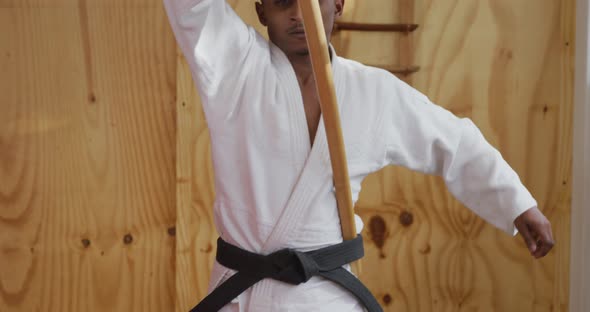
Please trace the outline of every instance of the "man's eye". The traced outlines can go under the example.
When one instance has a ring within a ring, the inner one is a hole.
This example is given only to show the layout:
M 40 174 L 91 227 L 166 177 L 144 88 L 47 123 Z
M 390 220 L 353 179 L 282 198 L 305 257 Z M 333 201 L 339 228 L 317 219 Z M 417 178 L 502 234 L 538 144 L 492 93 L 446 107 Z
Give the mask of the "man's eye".
M 282 7 L 288 7 L 292 5 L 294 1 L 295 0 L 274 0 L 275 5 Z

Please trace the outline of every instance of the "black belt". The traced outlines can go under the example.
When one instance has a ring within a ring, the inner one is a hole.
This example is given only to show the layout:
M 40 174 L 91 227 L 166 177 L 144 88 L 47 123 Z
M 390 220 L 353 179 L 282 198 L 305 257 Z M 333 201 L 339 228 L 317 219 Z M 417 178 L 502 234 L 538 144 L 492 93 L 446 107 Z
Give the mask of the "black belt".
M 339 244 L 308 252 L 301 252 L 290 249 L 284 249 L 266 256 L 255 254 L 232 245 L 219 238 L 217 242 L 217 252 L 216 259 L 218 263 L 237 272 L 218 287 L 194 308 L 190 312 L 209 312 L 218 311 L 247 289 L 263 279 L 270 278 L 295 285 L 307 282 L 312 276 L 320 276 L 333 282 L 343 287 L 356 296 L 369 312 L 379 312 L 383 311 L 375 298 L 370 292 L 355 276 L 341 266 L 361 259 L 364 255 L 364 251 L 362 238 L 359 234 L 355 239 L 343 242 Z

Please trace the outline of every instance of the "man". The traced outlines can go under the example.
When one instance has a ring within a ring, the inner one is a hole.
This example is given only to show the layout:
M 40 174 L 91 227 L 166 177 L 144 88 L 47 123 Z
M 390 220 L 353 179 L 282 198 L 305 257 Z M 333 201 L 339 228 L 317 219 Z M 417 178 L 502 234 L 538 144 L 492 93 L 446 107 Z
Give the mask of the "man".
M 224 0 L 164 0 L 173 31 L 188 62 L 201 97 L 211 136 L 216 192 L 214 208 L 215 222 L 223 244 L 240 252 L 267 255 L 286 248 L 305 252 L 339 244 L 342 240 L 332 180 L 328 149 L 300 11 L 296 0 L 263 0 L 255 5 L 261 23 L 267 27 L 270 43 L 244 23 Z M 441 175 L 452 193 L 469 208 L 490 223 L 512 235 L 521 232 L 532 255 L 538 258 L 545 256 L 554 244 L 550 224 L 538 209 L 536 202 L 498 152 L 485 141 L 480 132 L 469 119 L 460 119 L 430 101 L 423 95 L 387 72 L 339 57 L 330 49 L 335 87 L 340 111 L 349 167 L 353 200 L 357 200 L 363 178 L 387 165 L 399 165 L 425 173 Z M 262 279 L 235 296 L 221 311 L 362 311 L 364 307 L 350 291 L 322 277 L 314 276 L 309 281 L 296 286 L 270 278 Z M 319 0 L 327 38 L 331 36 L 335 18 L 342 14 L 346 0 Z M 220 287 L 236 272 L 218 263 L 223 257 L 218 255 L 212 274 L 210 290 Z M 357 230 L 362 231 L 362 221 L 357 217 Z

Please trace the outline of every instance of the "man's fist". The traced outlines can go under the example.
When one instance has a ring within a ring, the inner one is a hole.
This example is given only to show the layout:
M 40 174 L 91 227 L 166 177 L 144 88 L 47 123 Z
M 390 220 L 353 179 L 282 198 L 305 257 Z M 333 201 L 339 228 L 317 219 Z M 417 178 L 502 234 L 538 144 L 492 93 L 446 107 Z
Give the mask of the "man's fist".
M 554 241 L 550 222 L 548 220 L 535 206 L 522 214 L 513 222 L 524 239 L 527 246 L 532 255 L 536 258 L 540 258 L 545 256 L 550 251 L 554 245 Z

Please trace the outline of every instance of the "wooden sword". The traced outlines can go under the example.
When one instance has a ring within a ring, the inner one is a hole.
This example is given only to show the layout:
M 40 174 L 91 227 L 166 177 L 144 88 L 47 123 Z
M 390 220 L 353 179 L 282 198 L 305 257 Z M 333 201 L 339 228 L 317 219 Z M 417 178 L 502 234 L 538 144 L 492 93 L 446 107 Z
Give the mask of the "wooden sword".
M 354 215 L 354 211 L 342 131 L 330 60 L 327 40 L 321 14 L 319 2 L 315 0 L 299 0 L 298 3 L 300 7 L 303 19 L 308 47 L 310 55 L 326 133 L 332 169 L 342 233 L 344 241 L 354 239 L 357 235 Z M 360 273 L 360 268 L 358 261 L 352 264 L 355 273 Z

